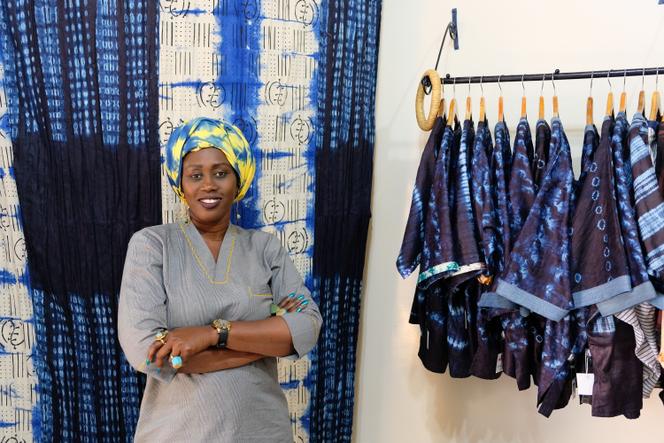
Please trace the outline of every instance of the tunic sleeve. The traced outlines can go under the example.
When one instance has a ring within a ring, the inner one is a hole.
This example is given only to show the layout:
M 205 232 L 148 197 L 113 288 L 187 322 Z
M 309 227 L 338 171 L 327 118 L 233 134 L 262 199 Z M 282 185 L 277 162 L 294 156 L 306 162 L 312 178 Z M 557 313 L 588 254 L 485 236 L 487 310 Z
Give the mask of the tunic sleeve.
M 167 300 L 164 285 L 162 269 L 163 259 L 163 247 L 161 241 L 150 231 L 143 230 L 136 233 L 129 242 L 120 291 L 118 314 L 118 330 L 120 344 L 130 364 L 137 370 L 164 382 L 170 382 L 175 374 L 175 370 L 168 365 L 164 365 L 160 370 L 154 365 L 146 365 L 146 358 L 148 349 L 153 342 L 155 334 L 161 329 L 167 328 Z
M 317 305 L 313 300 L 310 292 L 304 284 L 302 278 L 288 255 L 287 251 L 283 248 L 276 237 L 270 236 L 265 251 L 265 258 L 271 270 L 271 287 L 273 295 L 274 303 L 278 304 L 291 293 L 304 296 L 308 303 L 300 312 L 291 312 L 283 315 L 291 334 L 295 355 L 289 357 L 301 358 L 311 350 L 317 342 L 322 322 L 322 318 Z

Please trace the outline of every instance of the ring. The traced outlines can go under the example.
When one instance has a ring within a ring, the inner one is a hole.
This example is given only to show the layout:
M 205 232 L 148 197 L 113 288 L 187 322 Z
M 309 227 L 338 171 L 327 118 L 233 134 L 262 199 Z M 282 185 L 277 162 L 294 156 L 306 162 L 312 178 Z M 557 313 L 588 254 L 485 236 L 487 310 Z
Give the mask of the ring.
M 169 359 L 173 368 L 177 370 L 178 369 L 182 367 L 183 363 L 182 357 L 178 355 L 179 356 L 173 356 L 171 355 Z
M 164 329 L 162 330 L 160 330 L 155 336 L 155 341 L 158 341 L 162 343 L 163 344 L 165 344 L 165 340 L 168 334 L 168 330 Z

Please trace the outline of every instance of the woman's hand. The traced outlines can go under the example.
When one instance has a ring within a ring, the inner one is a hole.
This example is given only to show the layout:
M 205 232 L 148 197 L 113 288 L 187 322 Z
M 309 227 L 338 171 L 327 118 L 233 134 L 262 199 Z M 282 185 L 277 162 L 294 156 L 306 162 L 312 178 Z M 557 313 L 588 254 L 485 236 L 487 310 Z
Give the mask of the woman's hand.
M 217 343 L 218 335 L 215 329 L 210 326 L 198 326 L 196 327 L 186 327 L 169 330 L 163 344 L 159 341 L 155 341 L 149 348 L 147 358 L 150 362 L 154 362 L 160 369 L 163 365 L 165 360 L 167 362 L 170 356 L 180 356 L 184 362 L 190 357 L 199 353 Z
M 298 309 L 303 308 L 308 304 L 308 302 L 303 295 L 296 295 L 295 293 L 291 293 L 286 297 L 278 304 L 279 308 L 283 309 L 288 312 L 299 312 Z

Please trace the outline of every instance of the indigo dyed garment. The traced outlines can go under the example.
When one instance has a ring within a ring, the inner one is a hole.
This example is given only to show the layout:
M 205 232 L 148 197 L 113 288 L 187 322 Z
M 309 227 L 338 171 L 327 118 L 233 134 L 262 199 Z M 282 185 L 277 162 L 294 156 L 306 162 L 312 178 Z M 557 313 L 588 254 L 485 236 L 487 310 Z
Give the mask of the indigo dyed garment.
M 486 265 L 485 273 L 490 275 L 495 267 L 490 261 L 494 243 L 490 228 L 492 223 L 493 211 L 491 203 L 491 188 L 490 175 L 491 171 L 490 160 L 492 156 L 493 148 L 491 134 L 487 120 L 478 122 L 475 141 L 472 151 L 471 170 L 471 192 L 475 221 L 476 231 L 479 243 L 479 249 Z
M 448 286 L 452 289 L 468 279 L 473 278 L 480 272 L 483 266 L 478 248 L 478 240 L 474 227 L 475 219 L 473 211 L 470 182 L 470 161 L 475 134 L 473 120 L 467 120 L 463 124 L 459 139 L 456 135 L 451 148 L 450 165 L 450 203 L 453 247 L 454 251 L 454 261 L 459 265 L 459 269 L 451 273 Z
M 425 248 L 425 244 L 432 245 L 435 240 L 425 241 L 425 230 L 435 223 L 435 205 L 431 199 L 436 163 L 441 140 L 445 126 L 445 121 L 437 117 L 422 154 L 413 191 L 410 210 L 399 255 L 397 259 L 397 269 L 402 277 L 406 278 L 420 265 L 422 271 L 429 267 L 431 251 Z
M 473 278 L 451 287 L 452 279 L 448 280 L 448 285 L 445 292 L 447 297 L 448 311 L 447 340 L 450 376 L 454 378 L 464 378 L 471 376 L 471 367 L 473 360 L 473 348 L 471 345 L 470 311 L 468 309 L 467 302 L 475 285 L 477 284 L 477 280 Z
M 448 277 L 454 272 L 459 270 L 459 264 L 455 261 L 454 246 L 454 234 L 451 219 L 451 213 L 454 206 L 454 195 L 451 191 L 454 185 L 452 170 L 452 162 L 453 148 L 460 140 L 460 129 L 458 123 L 454 121 L 454 127 L 449 121 L 444 129 L 436 162 L 434 175 L 430 192 L 429 208 L 431 212 L 431 222 L 425 224 L 424 255 L 425 260 L 420 266 L 420 271 L 417 284 L 425 288 L 434 282 Z
M 634 205 L 640 239 L 647 265 L 648 274 L 659 281 L 664 281 L 664 197 L 659 189 L 647 139 L 648 135 L 648 124 L 641 114 L 637 113 L 633 118 L 628 137 L 628 142 L 633 179 Z
M 657 135 L 657 153 L 655 159 L 655 171 L 657 178 L 659 186 L 660 191 L 664 196 L 664 123 L 660 122 L 658 126 Z
M 510 249 L 511 234 L 510 229 L 509 185 L 510 177 L 511 159 L 510 136 L 506 123 L 502 121 L 497 123 L 494 130 L 494 137 L 495 141 L 490 166 L 489 180 L 491 193 L 488 202 L 490 217 L 485 228 L 486 234 L 490 239 L 491 250 L 487 252 L 489 265 L 489 270 L 494 278 L 491 290 L 483 294 L 479 304 L 482 308 L 515 309 L 515 305 L 496 295 L 496 287 L 497 277 L 503 274 Z
M 580 190 L 588 171 L 588 166 L 591 159 L 600 143 L 600 136 L 594 124 L 592 125 L 587 125 L 584 131 L 584 138 L 581 163 L 581 172 L 577 184 L 577 196 Z
M 630 160 L 629 145 L 626 146 L 628 124 L 624 113 L 619 113 L 616 118 L 613 132 L 611 145 L 613 157 L 615 183 L 619 217 L 624 245 L 627 256 L 627 260 L 630 272 L 631 291 L 597 303 L 598 309 L 603 316 L 617 313 L 655 297 L 655 291 L 648 278 L 645 262 L 638 236 L 638 229 L 633 206 L 632 175 Z
M 599 417 L 612 417 L 622 415 L 630 419 L 638 418 L 642 407 L 642 386 L 643 382 L 642 365 L 634 353 L 635 343 L 633 330 L 630 326 L 612 316 L 601 317 L 596 315 L 588 330 L 588 339 L 592 360 L 594 379 L 592 398 L 592 415 Z
M 545 175 L 532 207 L 531 211 L 513 248 L 504 272 L 498 282 L 496 292 L 510 301 L 555 321 L 561 320 L 573 306 L 570 288 L 570 229 L 571 225 L 570 202 L 572 195 L 573 175 L 570 148 L 563 130 L 562 123 L 555 117 L 552 121 L 550 156 Z
M 543 181 L 549 159 L 549 153 L 551 138 L 551 128 L 546 120 L 539 120 L 536 124 L 536 135 L 535 148 L 532 167 L 535 190 L 536 194 L 538 193 Z
M 511 251 L 511 246 L 516 243 L 517 238 L 528 215 L 535 198 L 535 191 L 532 172 L 532 163 L 534 156 L 532 138 L 528 121 L 524 118 L 518 123 L 514 143 L 509 184 L 509 194 L 508 205 L 510 217 L 510 236 L 507 254 Z M 502 314 L 505 339 L 505 348 L 503 356 L 503 364 L 504 372 L 517 380 L 517 385 L 520 390 L 527 389 L 530 385 L 530 379 L 534 369 L 532 365 L 529 349 L 529 319 L 523 316 L 520 310 Z
M 471 192 L 479 250 L 484 261 L 485 268 L 483 273 L 491 276 L 496 266 L 490 261 L 493 256 L 490 252 L 496 249 L 496 239 L 493 234 L 494 213 L 493 209 L 490 161 L 493 155 L 493 148 L 491 134 L 487 120 L 478 122 L 472 153 L 471 168 Z M 478 303 L 482 296 L 489 288 L 485 285 L 477 284 L 473 293 L 469 293 L 469 312 L 475 322 L 476 337 L 472 337 L 476 342 L 471 371 L 474 376 L 485 379 L 494 379 L 500 377 L 500 372 L 496 372 L 497 359 L 499 354 L 503 352 L 502 326 L 499 318 L 489 310 L 479 308 Z
M 623 243 L 613 177 L 614 173 L 611 145 L 614 123 L 612 117 L 607 117 L 602 124 L 600 142 L 594 153 L 588 156 L 583 173 L 584 179 L 581 183 L 572 224 L 572 292 L 575 308 L 580 308 L 602 302 L 628 292 L 632 289 L 626 253 Z M 586 128 L 585 138 L 589 138 L 594 131 L 590 128 Z
M 447 332 L 448 324 L 448 299 L 446 289 L 443 284 L 439 281 L 424 289 L 418 287 L 416 290 L 416 297 L 422 299 L 424 303 L 418 304 L 419 313 L 417 315 L 419 321 L 421 333 L 418 355 L 424 367 L 430 371 L 437 373 L 443 373 L 446 371 L 449 359 L 448 354 Z

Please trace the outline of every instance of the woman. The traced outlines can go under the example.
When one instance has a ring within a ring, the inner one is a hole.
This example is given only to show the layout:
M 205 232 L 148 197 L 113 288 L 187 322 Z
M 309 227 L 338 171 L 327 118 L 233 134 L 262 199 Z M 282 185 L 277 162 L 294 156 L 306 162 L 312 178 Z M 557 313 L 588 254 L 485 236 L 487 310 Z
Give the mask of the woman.
M 270 441 L 293 442 L 286 400 L 278 382 L 276 357 L 289 356 L 302 357 L 316 344 L 321 324 L 320 313 L 288 255 L 276 237 L 260 231 L 243 229 L 230 223 L 231 204 L 243 198 L 251 183 L 255 169 L 248 142 L 237 128 L 227 123 L 207 118 L 196 118 L 175 129 L 167 144 L 165 165 L 172 188 L 188 207 L 190 221 L 150 227 L 137 232 L 129 243 L 119 302 L 119 340 L 131 365 L 148 376 L 134 441 Z

